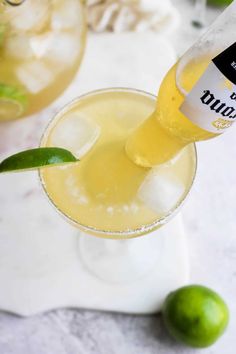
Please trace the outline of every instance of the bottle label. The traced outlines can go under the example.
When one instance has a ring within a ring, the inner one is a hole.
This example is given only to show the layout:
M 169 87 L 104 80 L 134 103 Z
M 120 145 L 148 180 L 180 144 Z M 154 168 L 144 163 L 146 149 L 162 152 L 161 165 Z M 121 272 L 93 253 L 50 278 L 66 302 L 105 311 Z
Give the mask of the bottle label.
M 180 107 L 180 111 L 194 123 L 205 130 L 214 133 L 220 134 L 227 130 L 236 120 L 236 42 L 215 58 L 211 62 L 203 74 L 192 89 L 187 95 L 184 101 Z

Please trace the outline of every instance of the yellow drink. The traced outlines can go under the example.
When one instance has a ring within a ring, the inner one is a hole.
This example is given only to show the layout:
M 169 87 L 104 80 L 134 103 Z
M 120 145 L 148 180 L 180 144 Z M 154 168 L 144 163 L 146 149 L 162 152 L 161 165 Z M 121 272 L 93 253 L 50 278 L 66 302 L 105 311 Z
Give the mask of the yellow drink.
M 127 156 L 125 152 L 125 144 L 127 139 L 153 110 L 155 103 L 154 97 L 142 92 L 117 89 L 100 91 L 84 96 L 73 102 L 58 114 L 48 127 L 42 142 L 42 146 L 61 146 L 69 149 L 80 157 L 80 162 L 74 165 L 49 168 L 40 171 L 44 187 L 49 197 L 56 207 L 60 211 L 79 227 L 91 233 L 101 234 L 105 237 L 122 237 L 123 235 L 136 236 L 156 227 L 180 205 L 190 189 L 195 174 L 196 162 L 195 150 L 193 145 L 189 145 L 176 159 L 156 170 L 137 166 Z
M 44 108 L 62 93 L 72 80 L 78 69 L 81 59 L 84 47 L 85 37 L 85 18 L 83 6 L 79 0 L 28 0 L 16 7 L 4 4 L 0 0 L 0 120 L 10 120 L 27 116 Z
M 210 57 L 204 57 L 193 60 L 186 65 L 178 76 L 179 83 L 177 83 L 177 75 L 176 71 L 178 67 L 178 63 L 170 69 L 163 81 L 159 90 L 156 109 L 152 115 L 131 135 L 127 142 L 126 149 L 128 155 L 133 161 L 139 165 L 150 167 L 167 161 L 177 154 L 176 153 L 191 142 L 208 139 L 217 135 L 201 128 L 195 124 L 179 110 L 185 98 L 184 94 L 179 87 L 183 88 L 188 94 L 207 67 L 210 61 Z

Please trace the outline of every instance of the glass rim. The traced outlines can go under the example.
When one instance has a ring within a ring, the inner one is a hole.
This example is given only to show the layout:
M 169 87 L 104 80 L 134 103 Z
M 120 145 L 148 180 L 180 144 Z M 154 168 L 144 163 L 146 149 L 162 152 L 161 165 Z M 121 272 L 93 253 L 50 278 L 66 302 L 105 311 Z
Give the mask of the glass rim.
M 136 228 L 128 229 L 120 231 L 118 230 L 104 230 L 91 226 L 80 223 L 72 217 L 68 215 L 59 208 L 50 196 L 48 192 L 40 168 L 38 171 L 39 180 L 45 194 L 47 198 L 52 205 L 63 218 L 68 222 L 79 229 L 87 234 L 93 235 L 98 237 L 107 238 L 117 239 L 128 238 L 132 238 L 147 234 L 157 229 L 161 226 L 165 224 L 176 215 L 186 200 L 191 190 L 196 176 L 198 159 L 196 145 L 195 143 L 190 143 L 193 145 L 194 155 L 194 169 L 192 179 L 187 189 L 180 200 L 175 207 L 171 209 L 168 213 L 153 222 L 146 224 Z M 82 94 L 72 100 L 66 104 L 51 118 L 49 122 L 45 128 L 40 141 L 39 146 L 42 147 L 43 142 L 49 132 L 51 125 L 65 113 L 69 108 L 82 99 L 102 93 L 111 92 L 121 92 L 134 93 L 149 97 L 153 100 L 156 100 L 156 96 L 143 90 L 125 87 L 113 87 L 111 88 L 104 88 L 90 91 L 87 93 Z

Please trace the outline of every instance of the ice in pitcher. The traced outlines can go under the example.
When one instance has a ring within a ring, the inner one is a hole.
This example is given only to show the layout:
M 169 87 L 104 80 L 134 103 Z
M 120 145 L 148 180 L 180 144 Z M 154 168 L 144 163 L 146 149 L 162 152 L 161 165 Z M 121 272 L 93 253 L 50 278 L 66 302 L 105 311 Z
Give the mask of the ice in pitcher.
M 16 6 L 12 6 L 4 1 L 0 3 L 0 75 L 1 81 L 0 94 L 1 108 L 0 121 L 5 120 L 13 120 L 21 117 L 25 117 L 43 109 L 62 93 L 72 80 L 78 69 L 84 49 L 86 28 L 84 5 L 80 0 L 27 0 Z

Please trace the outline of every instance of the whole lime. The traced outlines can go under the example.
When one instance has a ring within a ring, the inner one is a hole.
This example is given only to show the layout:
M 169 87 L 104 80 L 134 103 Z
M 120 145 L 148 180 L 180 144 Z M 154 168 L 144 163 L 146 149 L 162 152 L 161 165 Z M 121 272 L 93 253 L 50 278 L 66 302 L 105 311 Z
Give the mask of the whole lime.
M 233 0 L 208 0 L 208 4 L 215 6 L 225 6 L 230 4 Z
M 189 285 L 181 288 L 169 294 L 164 302 L 163 311 L 164 321 L 169 332 L 178 340 L 192 347 L 201 348 L 207 347 L 213 344 L 224 332 L 227 326 L 229 319 L 229 314 L 228 307 L 220 296 L 215 292 L 205 286 L 195 285 Z

